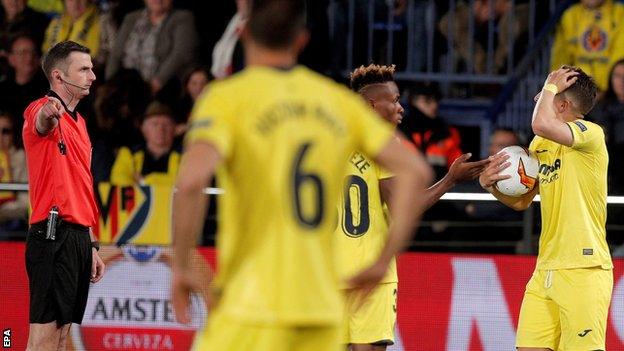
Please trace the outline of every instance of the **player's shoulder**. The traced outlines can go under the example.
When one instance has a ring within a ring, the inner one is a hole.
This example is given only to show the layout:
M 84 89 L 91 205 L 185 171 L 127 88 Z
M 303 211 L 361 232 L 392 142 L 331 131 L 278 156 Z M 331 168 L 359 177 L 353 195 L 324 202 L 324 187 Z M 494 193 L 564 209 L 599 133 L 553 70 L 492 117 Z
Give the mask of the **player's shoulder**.
M 538 135 L 535 135 L 531 141 L 529 145 L 529 150 L 536 151 L 534 150 L 544 145 L 545 144 L 552 142 L 551 141 Z
M 583 133 L 587 132 L 592 133 L 598 133 L 603 135 L 604 137 L 604 131 L 601 125 L 598 124 L 587 120 L 581 119 L 577 119 L 568 124 L 571 125 L 571 128 L 576 128 L 579 132 Z
M 225 93 L 234 91 L 246 85 L 245 71 L 241 71 L 234 74 L 224 79 L 214 80 L 208 84 L 204 90 L 204 93 Z
M 216 99 L 218 102 L 233 101 L 243 101 L 245 100 L 240 98 L 245 95 L 246 83 L 240 79 L 240 72 L 224 79 L 216 80 L 211 82 L 204 88 L 197 101 L 194 107 L 194 111 L 203 110 L 209 103 L 214 103 Z

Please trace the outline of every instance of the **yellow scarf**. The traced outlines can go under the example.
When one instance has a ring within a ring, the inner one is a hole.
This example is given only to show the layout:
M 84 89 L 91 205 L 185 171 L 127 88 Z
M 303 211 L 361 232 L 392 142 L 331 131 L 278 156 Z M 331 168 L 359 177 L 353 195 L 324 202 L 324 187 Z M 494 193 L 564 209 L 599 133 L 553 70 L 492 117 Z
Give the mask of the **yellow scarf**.
M 100 22 L 96 5 L 90 4 L 84 14 L 75 21 L 66 13 L 59 17 L 53 19 L 47 28 L 45 38 L 42 49 L 45 53 L 53 46 L 61 41 L 70 40 L 74 41 L 89 48 L 92 56 L 96 56 L 99 50 L 100 32 Z

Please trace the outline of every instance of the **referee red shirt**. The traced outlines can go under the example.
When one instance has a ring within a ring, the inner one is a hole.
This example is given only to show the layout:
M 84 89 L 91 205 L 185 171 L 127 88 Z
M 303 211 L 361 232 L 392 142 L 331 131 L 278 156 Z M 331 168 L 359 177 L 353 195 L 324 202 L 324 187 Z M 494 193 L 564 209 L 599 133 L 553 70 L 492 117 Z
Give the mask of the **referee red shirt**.
M 65 221 L 90 227 L 96 227 L 98 212 L 94 196 L 92 175 L 90 171 L 92 147 L 88 136 L 84 118 L 76 111 L 75 118 L 67 112 L 61 116 L 59 126 L 46 135 L 40 135 L 36 129 L 36 117 L 42 107 L 48 100 L 47 96 L 33 102 L 25 109 L 24 116 L 25 120 L 22 132 L 28 168 L 30 201 L 32 209 L 30 224 L 39 222 L 46 219 L 52 206 L 58 206 L 60 217 Z M 62 155 L 58 146 L 61 136 L 66 146 L 66 154 Z M 55 96 L 52 91 L 50 95 Z

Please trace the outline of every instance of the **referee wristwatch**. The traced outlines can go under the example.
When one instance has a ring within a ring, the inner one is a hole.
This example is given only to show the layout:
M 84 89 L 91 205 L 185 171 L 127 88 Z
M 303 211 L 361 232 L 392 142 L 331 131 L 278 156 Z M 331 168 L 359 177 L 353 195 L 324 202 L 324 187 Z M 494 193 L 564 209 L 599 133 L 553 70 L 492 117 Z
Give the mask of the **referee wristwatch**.
M 91 241 L 91 245 L 93 249 L 94 247 L 98 253 L 100 249 L 100 245 L 99 241 Z

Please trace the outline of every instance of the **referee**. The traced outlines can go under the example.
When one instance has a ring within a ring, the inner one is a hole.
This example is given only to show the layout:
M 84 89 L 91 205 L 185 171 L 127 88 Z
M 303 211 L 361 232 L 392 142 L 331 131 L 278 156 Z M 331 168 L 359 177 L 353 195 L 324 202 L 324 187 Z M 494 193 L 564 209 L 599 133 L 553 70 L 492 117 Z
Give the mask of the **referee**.
M 71 41 L 64 41 L 52 47 L 43 59 L 42 67 L 50 84 L 50 91 L 43 97 L 31 103 L 24 112 L 23 137 L 28 165 L 30 196 L 32 211 L 25 253 L 30 292 L 30 328 L 27 350 L 65 350 L 71 323 L 81 323 L 86 306 L 90 281 L 94 283 L 103 278 L 104 264 L 98 254 L 99 246 L 90 229 L 97 224 L 97 209 L 94 197 L 93 182 L 90 170 L 91 156 L 91 145 L 87 132 L 84 118 L 75 110 L 79 101 L 88 95 L 92 83 L 96 79 L 88 48 Z

